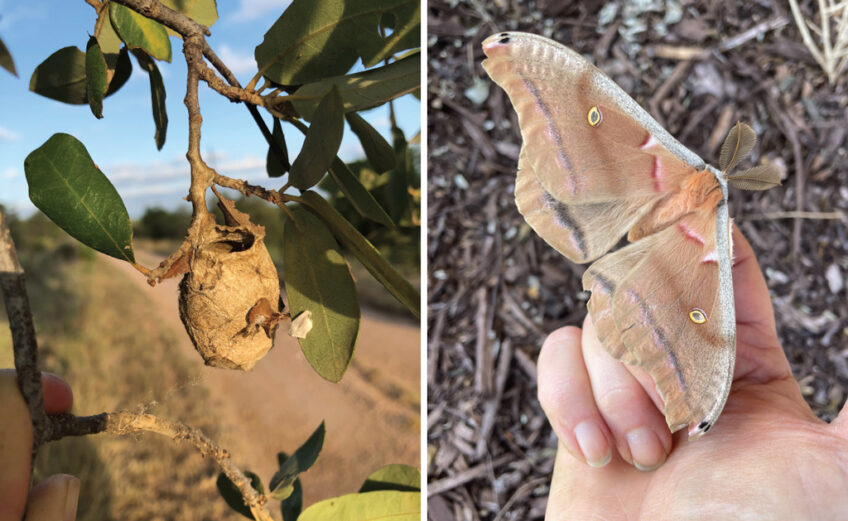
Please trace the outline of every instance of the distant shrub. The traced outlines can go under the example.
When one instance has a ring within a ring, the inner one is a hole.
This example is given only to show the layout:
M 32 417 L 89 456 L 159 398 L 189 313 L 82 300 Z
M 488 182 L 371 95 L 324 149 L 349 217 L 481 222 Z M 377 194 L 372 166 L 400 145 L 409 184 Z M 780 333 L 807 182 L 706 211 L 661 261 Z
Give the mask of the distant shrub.
M 185 208 L 169 211 L 159 207 L 147 208 L 141 219 L 134 223 L 133 229 L 135 237 L 154 239 L 182 239 L 185 235 L 191 221 L 191 212 Z

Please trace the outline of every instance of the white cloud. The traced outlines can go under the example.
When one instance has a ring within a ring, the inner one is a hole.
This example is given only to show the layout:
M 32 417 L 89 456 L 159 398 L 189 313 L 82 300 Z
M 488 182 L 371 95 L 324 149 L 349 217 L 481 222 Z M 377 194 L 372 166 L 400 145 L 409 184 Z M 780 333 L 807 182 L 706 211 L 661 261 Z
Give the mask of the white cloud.
M 221 44 L 217 53 L 221 59 L 234 74 L 244 74 L 256 71 L 257 66 L 253 55 L 235 50 L 226 44 Z
M 5 179 L 12 179 L 16 178 L 20 176 L 20 173 L 16 168 L 12 167 L 8 167 L 3 173 L 2 178 Z
M 278 16 L 291 4 L 291 0 L 240 0 L 238 9 L 232 15 L 231 19 L 242 22 L 255 20 L 269 14 L 274 14 Z
M 0 126 L 0 140 L 17 141 L 21 136 L 16 132 L 10 129 Z
M 237 160 L 223 161 L 217 167 L 220 173 L 231 172 L 242 172 L 260 169 L 265 169 L 266 163 L 266 158 L 254 156 L 246 156 Z
M 104 171 L 109 172 L 108 177 L 116 186 L 121 196 L 127 199 L 142 198 L 157 195 L 179 194 L 181 196 L 187 193 L 190 181 L 190 168 L 185 159 L 177 157 L 170 161 L 159 161 L 141 164 L 111 164 Z M 246 179 L 252 182 L 267 179 L 265 168 L 265 158 L 250 155 L 235 159 L 230 159 L 224 153 L 213 154 L 206 152 L 207 163 L 223 175 Z
M 112 182 L 137 181 L 142 182 L 153 179 L 161 180 L 183 178 L 188 179 L 190 169 L 188 164 L 184 158 L 175 158 L 174 160 L 167 162 L 156 161 L 156 162 L 144 164 L 113 164 L 108 166 L 105 171 L 108 172 L 108 176 Z
M 184 194 L 188 191 L 186 182 L 171 182 L 173 183 L 151 184 L 118 190 L 123 199 L 130 199 L 154 195 L 179 194 Z

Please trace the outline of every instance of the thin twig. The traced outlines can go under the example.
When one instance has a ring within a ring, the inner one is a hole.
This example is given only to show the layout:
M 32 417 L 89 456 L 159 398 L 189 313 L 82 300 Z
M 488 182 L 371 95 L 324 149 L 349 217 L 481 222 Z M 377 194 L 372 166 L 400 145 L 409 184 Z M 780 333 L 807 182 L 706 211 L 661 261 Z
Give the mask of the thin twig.
M 723 52 L 734 48 L 740 46 L 748 41 L 759 37 L 766 33 L 780 28 L 788 24 L 789 20 L 783 15 L 778 16 L 762 22 L 740 33 L 722 41 L 717 47 L 718 50 Z
M 474 467 L 469 468 L 458 473 L 429 483 L 427 487 L 427 493 L 428 497 L 438 495 L 471 481 L 480 477 L 486 476 L 489 471 L 504 464 L 515 460 L 515 455 L 511 454 L 506 454 L 492 461 L 482 463 Z
M 24 271 L 19 261 L 13 239 L 9 230 L 5 213 L 0 208 L 0 284 L 8 317 L 13 343 L 14 359 L 19 387 L 26 403 L 33 423 L 33 439 L 31 464 L 34 463 L 38 448 L 50 436 L 49 425 L 45 411 L 40 372 L 38 366 L 38 349 L 32 314 L 26 289 Z
M 486 400 L 483 406 L 484 411 L 480 425 L 477 441 L 475 448 L 475 455 L 477 459 L 482 458 L 489 449 L 490 438 L 494 427 L 497 414 L 499 410 L 506 382 L 512 362 L 513 354 L 513 347 L 510 339 L 506 339 L 501 345 L 501 348 L 495 375 L 494 392 L 491 397 Z
M 776 212 L 768 212 L 761 215 L 744 215 L 734 219 L 740 221 L 772 220 L 783 219 L 798 219 L 821 220 L 839 220 L 846 221 L 846 216 L 842 211 L 825 212 L 790 211 Z
M 117 3 L 130 8 L 146 17 L 154 20 L 162 24 L 180 34 L 184 39 L 189 36 L 200 35 L 210 35 L 209 29 L 193 20 L 189 17 L 175 11 L 155 0 L 112 0 Z
M 649 103 L 653 116 L 662 124 L 664 124 L 660 107 L 660 103 L 666 98 L 673 88 L 677 86 L 686 76 L 692 64 L 692 61 L 682 61 L 677 64 L 672 72 L 669 76 L 657 90 Z
M 275 190 L 270 190 L 258 185 L 253 185 L 244 180 L 234 179 L 223 176 L 214 171 L 213 176 L 214 183 L 223 187 L 235 190 L 246 196 L 255 196 L 277 205 L 284 203 L 288 198 L 283 194 Z
M 780 28 L 788 24 L 789 20 L 783 14 L 762 22 L 742 32 L 729 37 L 723 40 L 717 45 L 712 47 L 684 46 L 664 44 L 657 44 L 650 47 L 657 57 L 676 60 L 698 60 L 706 58 L 716 52 L 725 52 L 740 46 L 749 41 L 760 37 L 766 33 Z
M 532 492 L 537 487 L 547 483 L 549 478 L 547 476 L 543 476 L 525 483 L 521 485 L 500 509 L 494 519 L 494 521 L 500 521 L 510 514 L 511 507 L 517 502 L 525 500 Z
M 61 432 L 61 436 L 78 436 L 104 433 L 118 436 L 141 432 L 151 432 L 166 436 L 176 441 L 185 440 L 195 447 L 202 456 L 212 458 L 226 475 L 237 487 L 241 493 L 246 505 L 250 507 L 257 519 L 271 520 L 272 518 L 263 505 L 267 502 L 267 497 L 253 489 L 250 480 L 232 461 L 230 453 L 205 435 L 202 431 L 179 422 L 163 419 L 150 414 L 121 411 L 110 413 L 103 413 L 93 416 L 79 417 L 69 414 L 64 414 L 48 417 L 56 427 L 53 432 Z
M 489 310 L 488 288 L 483 284 L 474 295 L 477 302 L 477 308 L 475 316 L 476 335 L 475 354 L 476 363 L 475 368 L 474 386 L 477 393 L 484 396 L 488 396 L 492 390 L 493 364 L 491 348 L 492 344 L 489 334 L 491 330 L 489 319 L 490 315 Z

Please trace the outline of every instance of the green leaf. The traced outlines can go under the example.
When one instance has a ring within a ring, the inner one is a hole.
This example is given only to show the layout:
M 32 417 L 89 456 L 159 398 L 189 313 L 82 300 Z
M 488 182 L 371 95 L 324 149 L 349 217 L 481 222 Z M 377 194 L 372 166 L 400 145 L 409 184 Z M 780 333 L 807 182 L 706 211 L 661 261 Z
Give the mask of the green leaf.
M 351 129 L 358 137 L 368 160 L 371 165 L 377 173 L 382 173 L 395 167 L 396 163 L 395 154 L 393 148 L 383 137 L 380 133 L 363 118 L 355 112 L 348 112 L 345 116 L 348 123 Z
M 117 56 L 115 64 L 115 68 L 112 75 L 106 95 L 108 97 L 115 93 L 124 85 L 131 75 L 132 69 L 132 64 L 129 58 L 129 53 L 126 47 L 123 47 Z M 109 66 L 109 55 L 106 55 L 107 67 Z
M 296 458 L 291 458 L 284 452 L 278 452 L 277 457 L 279 468 L 277 472 L 273 475 L 269 484 L 270 490 L 269 496 L 273 499 L 284 501 L 290 497 L 294 492 L 294 481 L 299 473 Z
M 321 450 L 322 450 L 325 437 L 325 424 L 323 421 L 310 436 L 304 444 L 296 450 L 293 456 L 297 461 L 300 472 L 307 471 L 316 462 Z
M 400 464 L 391 464 L 380 468 L 369 475 L 359 491 L 360 493 L 381 490 L 414 491 L 421 491 L 421 472 L 416 468 L 411 466 Z
M 302 487 L 300 479 L 296 479 L 293 484 L 293 490 L 289 497 L 283 500 L 281 504 L 281 510 L 283 521 L 296 521 L 301 512 L 303 500 L 302 497 Z
M 242 515 L 250 519 L 255 519 L 249 508 L 245 503 L 242 495 L 240 491 L 232 481 L 222 471 L 218 476 L 216 483 L 219 492 L 230 508 Z M 264 489 L 260 477 L 251 471 L 245 471 L 244 473 L 251 481 L 253 488 L 264 495 Z
M 132 51 L 142 69 L 148 73 L 150 82 L 152 112 L 156 130 L 154 136 L 157 149 L 161 150 L 165 142 L 168 123 L 165 100 L 166 96 L 165 88 L 162 77 L 155 62 L 141 50 L 133 49 Z
M 109 7 L 111 20 L 115 30 L 130 49 L 143 49 L 146 53 L 154 58 L 171 62 L 171 46 L 167 31 L 161 24 L 142 15 L 125 6 L 110 1 Z
M 110 10 L 107 5 L 104 9 L 101 9 L 99 17 L 95 27 L 99 24 L 99 31 L 95 35 L 106 62 L 107 68 L 107 79 L 109 86 L 106 97 L 118 91 L 128 79 L 132 71 L 132 67 L 126 47 L 122 48 L 122 42 L 112 24 L 109 14 Z
M 34 69 L 29 87 L 31 91 L 51 99 L 66 103 L 79 105 L 88 104 L 86 73 L 86 54 L 73 45 L 56 51 Z M 118 90 L 129 78 L 132 68 L 125 50 L 122 50 L 116 59 L 116 67 L 105 96 L 109 96 Z
M 102 113 L 103 99 L 107 90 L 107 67 L 105 59 L 97 41 L 94 37 L 90 37 L 87 45 L 85 57 L 85 63 L 86 91 L 90 108 L 95 117 L 99 119 L 103 117 Z
M 279 469 L 271 479 L 269 487 L 271 491 L 270 493 L 275 499 L 284 500 L 294 492 L 294 482 L 299 474 L 309 469 L 316 461 L 323 446 L 325 435 L 325 426 L 323 421 L 302 446 L 297 449 L 293 455 L 289 457 L 283 452 L 277 454 Z
M 54 222 L 82 243 L 111 256 L 134 263 L 132 244 L 132 228 L 129 217 L 121 197 L 107 178 L 96 166 L 82 143 L 69 134 L 56 133 L 40 147 L 29 154 L 25 160 L 24 167 L 29 188 L 29 195 L 32 202 Z
M 56 51 L 35 68 L 30 80 L 29 89 L 38 94 L 65 103 L 82 105 L 87 103 L 86 89 L 85 54 L 73 45 Z
M 16 69 L 13 58 L 4 43 L 2 39 L 0 39 L 0 67 L 2 67 L 8 71 L 12 74 L 17 77 Z
M 308 310 L 312 313 L 313 327 L 305 337 L 298 339 L 306 358 L 319 375 L 332 382 L 339 382 L 350 363 L 359 328 L 360 314 L 357 294 L 349 268 L 332 234 L 320 219 L 298 207 L 293 207 L 291 212 L 295 220 L 287 219 L 284 226 L 284 260 L 285 284 L 289 300 L 291 317 L 295 317 Z
M 349 249 L 374 277 L 378 281 L 400 302 L 410 310 L 416 317 L 420 317 L 420 294 L 411 284 L 386 261 L 375 247 L 363 236 L 336 210 L 324 199 L 316 193 L 311 191 L 307 191 L 302 194 L 301 199 L 304 205 L 323 220 L 342 244 Z
M 266 158 L 266 170 L 269 177 L 280 177 L 290 170 L 291 166 L 289 162 L 287 147 L 280 120 L 274 116 L 272 135 L 273 141 L 278 144 L 283 155 L 284 163 L 282 163 L 274 152 L 273 147 L 269 145 L 269 149 Z
M 384 15 L 383 20 L 390 19 L 392 23 L 383 24 L 392 30 L 392 34 L 386 39 L 382 47 L 378 49 L 376 53 L 370 56 L 363 56 L 363 63 L 366 68 L 371 67 L 382 61 L 403 50 L 420 46 L 420 3 L 411 3 L 398 7 L 393 13 Z
M 414 92 L 420 88 L 420 53 L 419 52 L 385 66 L 354 74 L 329 78 L 301 86 L 294 94 L 292 103 L 298 114 L 306 120 L 310 120 L 319 102 L 334 85 L 338 88 L 342 98 L 345 113 L 352 112 L 374 107 L 401 96 Z
M 352 494 L 329 499 L 313 504 L 300 515 L 297 521 L 323 521 L 327 520 L 342 521 L 421 521 L 421 515 L 420 503 L 421 499 L 420 492 L 380 491 Z
M 208 28 L 212 26 L 218 19 L 218 14 L 215 0 L 160 0 L 162 4 L 176 11 L 186 15 L 196 22 Z M 173 36 L 182 37 L 170 28 L 166 28 L 169 35 Z
M 360 181 L 342 160 L 336 157 L 333 162 L 329 170 L 332 177 L 338 187 L 356 210 L 362 216 L 384 225 L 395 230 L 395 224 L 389 216 L 372 195 L 363 185 Z
M 396 222 L 400 222 L 404 215 L 407 214 L 410 207 L 410 198 L 409 189 L 410 185 L 408 175 L 409 158 L 408 147 L 405 137 L 401 129 L 394 127 L 392 129 L 394 154 L 396 154 L 396 159 L 397 167 L 388 173 L 388 181 L 385 187 L 387 207 L 391 216 Z
M 95 24 L 95 30 L 98 24 L 100 24 L 100 29 L 95 35 L 102 51 L 106 55 L 112 55 L 116 58 L 121 48 L 122 42 L 119 36 L 113 26 L 110 17 L 110 9 L 107 4 L 101 11 Z M 114 68 L 114 63 L 111 67 Z
M 267 79 L 282 85 L 293 85 L 316 81 L 329 76 L 344 74 L 352 67 L 359 57 L 375 58 L 384 55 L 387 47 L 395 46 L 394 38 L 383 39 L 379 32 L 379 25 L 384 14 L 399 12 L 397 20 L 409 19 L 408 11 L 419 4 L 419 0 L 325 0 L 318 2 L 311 0 L 294 0 L 280 17 L 265 34 L 263 41 L 255 50 L 255 58 L 261 72 Z
M 344 133 L 344 117 L 341 98 L 337 89 L 332 88 L 323 98 L 314 113 L 314 121 L 307 131 L 303 145 L 299 154 L 292 164 L 290 178 L 291 184 L 299 189 L 304 190 L 314 186 L 329 169 L 338 151 Z

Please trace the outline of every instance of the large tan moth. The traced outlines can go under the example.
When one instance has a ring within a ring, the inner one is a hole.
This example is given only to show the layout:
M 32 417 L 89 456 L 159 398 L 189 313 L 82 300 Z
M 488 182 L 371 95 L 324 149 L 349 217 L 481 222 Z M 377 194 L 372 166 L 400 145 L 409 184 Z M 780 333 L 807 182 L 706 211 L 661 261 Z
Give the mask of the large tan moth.
M 641 366 L 652 376 L 664 402 L 666 421 L 673 432 L 688 426 L 689 439 L 702 435 L 716 422 L 725 404 L 733 378 L 736 345 L 733 289 L 731 225 L 727 203 L 728 182 L 743 189 L 764 189 L 778 184 L 779 174 L 774 168 L 758 167 L 734 174 L 727 174 L 752 150 L 755 140 L 752 128 L 738 123 L 730 133 L 721 152 L 720 169 L 711 166 L 672 137 L 652 117 L 610 79 L 576 52 L 545 38 L 525 33 L 508 32 L 491 36 L 482 43 L 487 59 L 482 63 L 489 76 L 506 91 L 518 115 L 523 140 L 515 189 L 517 207 L 534 230 L 553 247 L 576 263 L 596 260 L 583 275 L 583 288 L 592 292 L 588 306 L 601 341 L 612 355 L 626 363 Z M 626 232 L 632 244 L 612 253 L 606 254 Z

